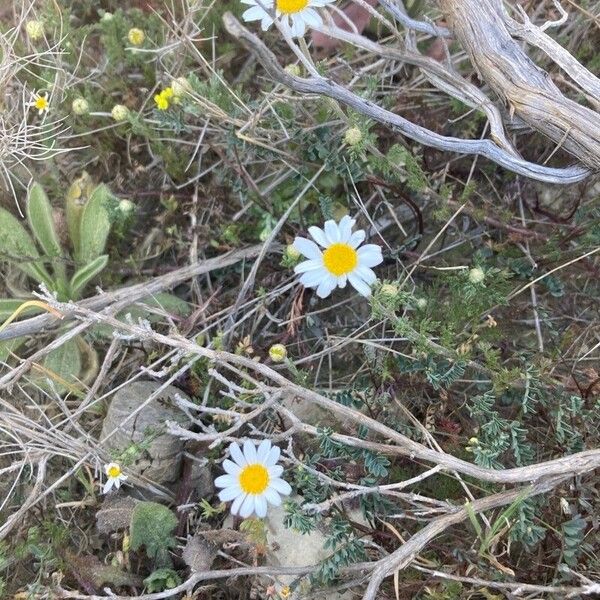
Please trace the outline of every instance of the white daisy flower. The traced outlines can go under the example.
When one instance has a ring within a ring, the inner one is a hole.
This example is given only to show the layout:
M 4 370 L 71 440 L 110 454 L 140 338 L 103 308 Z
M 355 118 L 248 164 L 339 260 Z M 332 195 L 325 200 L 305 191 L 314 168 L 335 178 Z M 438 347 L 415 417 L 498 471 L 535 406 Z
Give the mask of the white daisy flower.
M 243 453 L 237 443 L 232 443 L 229 448 L 232 460 L 225 459 L 223 467 L 227 474 L 219 477 L 215 480 L 215 485 L 220 488 L 224 488 L 219 493 L 219 499 L 223 502 L 233 501 L 231 508 L 231 513 L 248 519 L 253 513 L 262 518 L 266 516 L 267 508 L 267 502 L 278 507 L 282 502 L 281 495 L 289 495 L 292 491 L 290 485 L 280 477 L 283 472 L 283 467 L 277 464 L 280 454 L 280 449 L 276 446 L 272 446 L 270 440 L 263 440 L 257 448 L 253 442 L 247 440 L 243 446 Z
M 304 35 L 307 28 L 321 26 L 324 22 L 315 8 L 321 8 L 331 4 L 335 0 L 241 0 L 243 4 L 252 6 L 243 13 L 242 18 L 247 22 L 260 20 L 263 31 L 267 30 L 273 23 L 275 19 L 294 37 L 300 37 Z
M 314 226 L 309 228 L 309 232 L 316 242 L 300 237 L 295 238 L 293 246 L 308 259 L 295 266 L 295 273 L 301 274 L 300 281 L 305 287 L 316 288 L 317 295 L 322 298 L 328 297 L 336 287 L 345 288 L 347 281 L 363 296 L 368 297 L 371 293 L 371 286 L 378 279 L 372 269 L 383 261 L 381 247 L 371 243 L 358 248 L 367 235 L 364 230 L 351 231 L 356 221 L 348 216 L 344 216 L 337 225 L 332 219 L 325 222 L 324 229 Z M 318 243 L 324 250 L 320 249 Z
M 113 487 L 118 490 L 120 487 L 122 482 L 128 479 L 128 477 L 122 473 L 121 468 L 119 464 L 113 462 L 105 465 L 105 473 L 107 477 L 107 480 L 103 488 L 103 494 L 107 494 Z

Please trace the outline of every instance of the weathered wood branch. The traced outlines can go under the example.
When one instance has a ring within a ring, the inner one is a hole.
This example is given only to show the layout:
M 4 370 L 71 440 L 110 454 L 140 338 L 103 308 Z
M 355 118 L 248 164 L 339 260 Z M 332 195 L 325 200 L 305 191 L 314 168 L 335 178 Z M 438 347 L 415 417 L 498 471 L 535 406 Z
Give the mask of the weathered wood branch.
M 600 171 L 600 114 L 566 97 L 555 84 L 547 73 L 537 66 L 511 34 L 502 5 L 502 0 L 437 0 L 438 5 L 456 39 L 463 47 L 480 76 L 509 108 L 515 114 L 535 130 L 543 134 L 570 153 L 580 162 L 594 171 Z M 598 89 L 590 72 L 580 68 L 575 76 L 591 93 Z M 566 59 L 567 52 L 563 51 L 558 58 L 573 71 L 573 62 Z M 552 49 L 540 35 L 534 38 L 539 45 L 542 40 L 547 51 Z M 517 34 L 518 28 L 511 22 L 512 30 Z

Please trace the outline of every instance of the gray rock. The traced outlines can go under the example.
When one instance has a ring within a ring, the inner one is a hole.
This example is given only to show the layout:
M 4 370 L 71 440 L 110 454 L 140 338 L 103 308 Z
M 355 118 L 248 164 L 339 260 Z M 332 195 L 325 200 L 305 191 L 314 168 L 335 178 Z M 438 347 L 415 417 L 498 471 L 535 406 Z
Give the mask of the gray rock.
M 117 430 L 102 445 L 106 451 L 112 454 L 123 452 L 133 445 L 137 446 L 134 463 L 127 465 L 128 470 L 145 477 L 158 484 L 164 484 L 172 482 L 178 478 L 180 472 L 184 441 L 166 432 L 165 421 L 174 421 L 185 427 L 189 422 L 188 417 L 176 406 L 174 399 L 177 394 L 189 401 L 185 394 L 173 386 L 169 386 L 156 398 L 147 403 L 147 399 L 160 387 L 159 383 L 151 381 L 136 381 L 120 389 L 114 396 L 104 421 L 100 440 L 104 440 L 112 431 Z

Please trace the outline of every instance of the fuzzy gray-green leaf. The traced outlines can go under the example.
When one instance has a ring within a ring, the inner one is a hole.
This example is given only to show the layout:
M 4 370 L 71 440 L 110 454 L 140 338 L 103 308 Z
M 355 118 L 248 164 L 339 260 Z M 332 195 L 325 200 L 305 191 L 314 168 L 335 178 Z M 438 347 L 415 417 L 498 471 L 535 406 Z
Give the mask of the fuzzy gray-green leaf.
M 80 293 L 90 281 L 104 269 L 108 261 L 108 255 L 102 255 L 97 258 L 80 269 L 73 275 L 70 286 L 71 288 L 71 298 L 76 299 Z
M 80 229 L 79 252 L 78 261 L 81 263 L 90 263 L 104 253 L 107 239 L 110 231 L 111 225 L 109 214 L 109 206 L 113 198 L 107 186 L 101 185 L 94 189 L 89 200 L 85 206 L 81 218 Z
M 56 374 L 61 379 L 68 383 L 75 384 L 82 368 L 82 357 L 76 339 L 71 339 L 58 348 L 50 352 L 46 357 L 44 361 L 44 368 L 52 373 L 44 374 L 44 378 L 48 378 L 52 380 L 52 374 Z M 54 381 L 55 386 L 60 392 L 66 389 L 59 381 Z
M 51 279 L 45 268 L 39 262 L 39 254 L 33 240 L 26 230 L 14 216 L 4 209 L 0 208 L 0 260 L 3 259 L 11 261 L 24 272 L 39 282 L 51 287 L 52 285 Z
M 26 209 L 30 227 L 36 238 L 47 256 L 52 257 L 57 257 L 61 255 L 62 251 L 58 236 L 55 229 L 54 224 L 51 205 L 44 190 L 39 184 L 34 183 L 29 193 Z

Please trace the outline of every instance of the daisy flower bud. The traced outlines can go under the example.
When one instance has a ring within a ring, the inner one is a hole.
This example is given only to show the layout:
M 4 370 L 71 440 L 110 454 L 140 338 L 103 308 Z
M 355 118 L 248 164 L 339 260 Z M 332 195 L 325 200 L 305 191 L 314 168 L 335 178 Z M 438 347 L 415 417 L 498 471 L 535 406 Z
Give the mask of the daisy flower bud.
M 132 45 L 137 46 L 141 46 L 145 39 L 145 35 L 144 31 L 138 28 L 131 28 L 128 33 L 128 40 Z
M 386 283 L 381 286 L 380 291 L 382 295 L 387 297 L 392 298 L 396 297 L 399 291 L 398 285 Z
M 288 74 L 292 76 L 299 77 L 301 74 L 301 69 L 299 65 L 295 64 L 289 64 L 284 69 Z
M 286 347 L 282 344 L 275 344 L 270 347 L 269 352 L 269 356 L 273 362 L 277 363 L 282 362 L 286 359 L 287 355 L 287 351 Z
M 483 270 L 479 267 L 475 267 L 469 271 L 468 277 L 470 282 L 474 284 L 479 284 L 483 282 L 485 278 L 485 274 Z
M 345 143 L 352 147 L 358 145 L 363 139 L 363 135 L 361 131 L 358 127 L 352 127 L 347 130 L 345 134 L 344 139 Z
M 293 244 L 289 244 L 286 248 L 285 253 L 286 257 L 292 261 L 295 261 L 299 259 L 302 255 L 294 246 Z
M 423 310 L 427 307 L 428 303 L 428 302 L 426 298 L 418 298 L 416 301 L 416 306 L 419 310 Z
M 247 518 L 254 514 L 260 518 L 265 517 L 267 512 L 267 503 L 276 506 L 282 505 L 282 496 L 288 496 L 292 490 L 291 486 L 281 478 L 283 467 L 277 464 L 280 456 L 280 447 L 272 446 L 270 440 L 263 440 L 257 448 L 253 442 L 248 440 L 243 444 L 243 453 L 237 443 L 232 443 L 229 448 L 232 460 L 226 459 L 222 465 L 227 474 L 216 478 L 215 486 L 222 489 L 219 493 L 219 499 L 223 502 L 233 501 L 231 508 L 231 514 Z
M 175 98 L 179 98 L 183 96 L 187 93 L 191 91 L 191 86 L 188 80 L 184 77 L 179 77 L 172 80 L 170 87 Z
M 120 487 L 123 481 L 127 480 L 127 476 L 124 475 L 119 464 L 113 462 L 105 465 L 105 472 L 107 480 L 103 488 L 103 494 L 107 494 L 113 487 L 118 490 Z
M 89 110 L 89 104 L 86 99 L 82 98 L 75 98 L 72 103 L 72 112 L 77 115 L 83 115 L 88 114 Z
M 119 202 L 118 208 L 121 213 L 125 215 L 128 215 L 134 211 L 135 207 L 134 203 L 132 201 L 125 199 L 124 199 Z
M 113 13 L 106 11 L 102 14 L 101 21 L 107 22 L 113 19 L 114 16 Z
M 25 26 L 26 32 L 29 38 L 33 41 L 39 40 L 44 37 L 45 28 L 43 22 L 38 20 L 29 20 Z
M 111 113 L 112 118 L 118 122 L 126 121 L 129 115 L 129 110 L 125 105 L 117 104 L 112 108 Z

